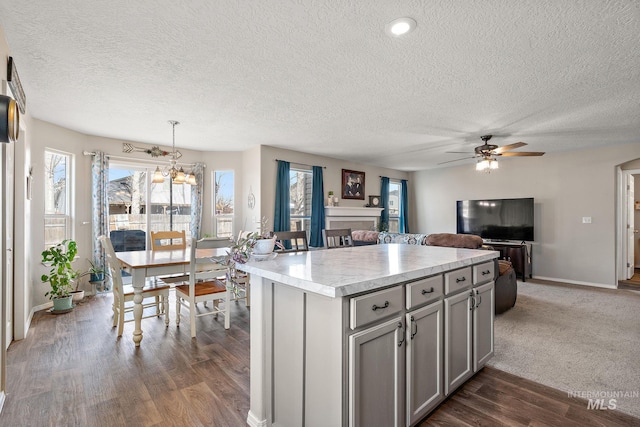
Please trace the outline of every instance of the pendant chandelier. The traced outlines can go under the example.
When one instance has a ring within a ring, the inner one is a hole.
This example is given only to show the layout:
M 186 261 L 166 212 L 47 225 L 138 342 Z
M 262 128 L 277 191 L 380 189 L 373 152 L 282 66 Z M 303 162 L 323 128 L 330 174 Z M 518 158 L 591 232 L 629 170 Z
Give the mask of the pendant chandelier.
M 178 154 L 175 148 L 175 127 L 180 122 L 173 120 L 168 121 L 172 126 L 173 133 L 172 146 L 172 150 L 170 154 L 170 165 L 162 169 L 158 166 L 157 166 L 153 176 L 152 183 L 163 183 L 166 177 L 170 177 L 173 184 L 184 184 L 197 185 L 194 173 L 192 172 L 186 174 L 182 166 L 178 168 L 177 162 Z

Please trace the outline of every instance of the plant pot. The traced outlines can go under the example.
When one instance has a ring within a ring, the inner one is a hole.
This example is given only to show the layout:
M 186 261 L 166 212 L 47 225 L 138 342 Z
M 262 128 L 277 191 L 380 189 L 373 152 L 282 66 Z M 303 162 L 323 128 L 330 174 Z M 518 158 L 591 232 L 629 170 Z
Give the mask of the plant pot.
M 74 291 L 70 292 L 70 294 L 72 297 L 72 303 L 77 303 L 83 299 L 85 295 L 85 291 L 84 290 L 80 290 L 78 291 Z
M 260 239 L 256 241 L 254 246 L 252 250 L 253 254 L 260 255 L 266 255 L 272 253 L 274 249 L 276 237 L 269 239 Z
M 100 282 L 104 280 L 104 273 L 90 273 L 90 282 Z
M 73 306 L 72 301 L 72 296 L 71 295 L 64 297 L 60 297 L 54 298 L 52 299 L 53 303 L 53 311 L 60 311 L 69 310 L 74 307 Z

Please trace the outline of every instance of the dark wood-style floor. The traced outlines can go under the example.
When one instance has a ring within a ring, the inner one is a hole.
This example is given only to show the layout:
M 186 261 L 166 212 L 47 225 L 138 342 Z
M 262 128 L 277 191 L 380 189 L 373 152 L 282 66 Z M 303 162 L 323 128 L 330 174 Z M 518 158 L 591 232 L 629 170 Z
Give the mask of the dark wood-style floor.
M 10 344 L 7 361 L 7 397 L 0 419 L 1 426 L 245 426 L 249 404 L 249 311 L 243 303 L 233 304 L 231 328 L 225 332 L 222 318 L 216 320 L 209 316 L 199 319 L 198 339 L 190 339 L 188 318 L 183 318 L 181 328 L 176 328 L 173 318 L 169 328 L 165 328 L 163 319 L 143 319 L 144 339 L 140 348 L 134 348 L 131 338 L 133 323 L 126 323 L 123 339 L 116 339 L 110 314 L 111 296 L 101 295 L 87 299 L 71 312 L 63 315 L 53 315 L 43 311 L 35 314 L 27 339 Z M 491 368 L 484 368 L 424 421 L 419 426 L 516 426 L 623 426 L 640 425 L 640 420 L 615 411 L 588 409 L 585 401 L 569 398 L 564 393 Z
M 640 269 L 636 268 L 634 270 L 634 274 L 630 279 L 626 280 L 620 280 L 618 283 L 618 287 L 619 289 L 623 289 L 640 290 Z

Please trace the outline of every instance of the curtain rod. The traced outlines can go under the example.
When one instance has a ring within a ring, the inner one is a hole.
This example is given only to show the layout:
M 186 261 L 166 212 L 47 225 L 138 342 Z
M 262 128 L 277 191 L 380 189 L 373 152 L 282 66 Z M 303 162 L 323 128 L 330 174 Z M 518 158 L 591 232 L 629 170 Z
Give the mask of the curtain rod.
M 407 182 L 410 180 L 406 179 L 402 179 L 394 178 L 386 177 L 389 178 L 391 180 L 399 181 L 406 180 Z M 383 178 L 385 176 L 379 176 L 379 178 Z
M 312 166 L 310 165 L 294 162 L 289 162 L 289 163 L 294 165 L 301 166 L 308 168 L 312 168 Z M 274 159 L 277 163 L 277 161 L 281 161 L 283 159 Z M 326 166 L 322 166 L 323 169 L 326 169 Z
M 131 157 L 120 156 L 107 154 L 106 156 L 110 159 L 126 161 L 131 162 L 141 162 L 147 164 L 155 165 L 159 166 L 161 162 L 157 162 L 153 160 L 149 159 L 129 158 Z M 188 166 L 193 167 L 196 163 L 183 163 L 177 162 L 176 165 L 179 166 Z M 95 152 L 83 151 L 83 155 L 88 156 L 95 156 L 96 154 Z

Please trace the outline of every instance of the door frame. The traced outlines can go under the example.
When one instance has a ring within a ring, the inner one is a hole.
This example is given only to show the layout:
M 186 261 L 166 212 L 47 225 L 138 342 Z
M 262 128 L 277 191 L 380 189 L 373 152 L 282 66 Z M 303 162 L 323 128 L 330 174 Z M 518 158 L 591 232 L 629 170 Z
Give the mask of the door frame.
M 619 281 L 628 279 L 626 277 L 627 268 L 626 263 L 628 258 L 627 241 L 627 232 L 626 228 L 628 217 L 626 190 L 626 183 L 629 176 L 640 175 L 640 169 L 635 169 L 623 170 L 621 166 L 617 166 L 617 201 L 616 205 L 617 211 L 617 217 L 616 268 L 616 288 Z

